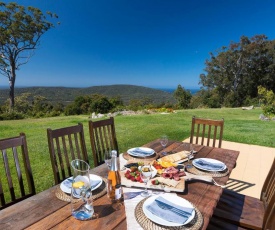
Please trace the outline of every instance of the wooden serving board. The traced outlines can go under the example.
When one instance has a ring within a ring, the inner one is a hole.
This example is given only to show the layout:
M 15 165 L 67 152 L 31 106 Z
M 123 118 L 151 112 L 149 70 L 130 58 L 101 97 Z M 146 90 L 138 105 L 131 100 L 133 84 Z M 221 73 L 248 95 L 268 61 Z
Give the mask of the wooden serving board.
M 146 188 L 151 189 L 162 190 L 166 192 L 184 192 L 185 188 L 185 180 L 182 176 L 177 186 L 176 187 L 172 187 L 165 185 L 152 185 L 151 181 L 155 179 L 153 178 L 147 183 L 148 187 Z M 123 186 L 130 187 L 145 188 L 145 184 L 143 183 L 138 182 L 134 182 L 126 178 L 124 175 L 126 171 L 125 169 L 124 171 L 120 171 L 121 179 L 121 183 Z

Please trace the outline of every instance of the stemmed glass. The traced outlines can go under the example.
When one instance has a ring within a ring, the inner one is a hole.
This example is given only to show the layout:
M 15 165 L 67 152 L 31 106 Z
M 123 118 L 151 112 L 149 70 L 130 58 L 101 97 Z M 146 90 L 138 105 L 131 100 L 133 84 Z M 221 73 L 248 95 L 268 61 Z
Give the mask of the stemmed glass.
M 190 143 L 189 146 L 189 150 L 187 154 L 189 155 L 187 155 L 188 161 L 188 165 L 187 163 L 186 168 L 192 168 L 193 167 L 191 163 L 190 164 L 190 160 L 193 156 L 194 152 L 193 144 Z
M 90 179 L 89 175 L 89 171 L 90 167 L 89 166 L 85 161 L 77 159 L 76 159 L 71 162 L 71 165 L 74 171 L 73 172 L 73 179 L 71 193 L 71 206 L 72 214 L 76 219 L 83 220 L 91 219 L 92 218 L 94 214 L 94 210 L 92 200 L 93 202 L 92 196 Z
M 162 135 L 164 136 L 161 136 L 160 140 L 161 146 L 162 144 L 163 150 L 164 150 L 166 146 L 168 143 L 168 139 L 167 135 Z M 167 155 L 167 152 L 163 151 L 162 153 L 162 155 Z
M 145 189 L 141 194 L 141 196 L 146 197 L 150 196 L 150 195 L 147 189 L 147 184 L 150 179 L 152 176 L 152 170 L 150 165 L 145 165 L 141 167 L 141 173 L 140 175 L 145 185 Z
M 108 168 L 109 170 L 111 166 L 112 151 L 110 150 L 106 150 L 104 156 L 104 160 Z

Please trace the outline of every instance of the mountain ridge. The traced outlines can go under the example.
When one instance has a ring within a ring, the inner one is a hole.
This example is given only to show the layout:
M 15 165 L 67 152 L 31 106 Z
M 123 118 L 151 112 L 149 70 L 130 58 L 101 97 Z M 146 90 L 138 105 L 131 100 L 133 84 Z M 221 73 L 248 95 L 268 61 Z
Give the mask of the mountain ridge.
M 153 104 L 170 103 L 176 103 L 172 93 L 148 87 L 132 85 L 117 84 L 117 85 L 90 86 L 85 88 L 56 86 L 56 87 L 41 86 L 25 87 L 21 87 L 15 88 L 15 97 L 19 96 L 24 93 L 31 93 L 32 96 L 38 96 L 36 95 L 44 96 L 50 102 L 54 104 L 60 102 L 64 104 L 68 104 L 74 101 L 76 97 L 95 94 L 99 94 L 107 96 L 108 98 L 120 96 L 123 102 L 127 105 L 131 100 L 136 99 L 147 99 L 151 100 Z M 0 103 L 2 104 L 8 99 L 9 93 L 9 89 L 0 89 Z

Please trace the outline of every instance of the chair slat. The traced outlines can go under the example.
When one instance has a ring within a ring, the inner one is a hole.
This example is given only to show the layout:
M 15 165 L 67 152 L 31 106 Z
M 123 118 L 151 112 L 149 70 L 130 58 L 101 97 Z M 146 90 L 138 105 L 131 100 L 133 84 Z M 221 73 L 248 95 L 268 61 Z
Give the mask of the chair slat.
M 2 150 L 4 165 L 7 178 L 8 185 L 10 194 L 11 196 L 11 200 L 14 201 L 16 200 L 12 178 L 10 170 L 10 166 L 7 154 L 7 150 L 5 149 L 3 150 Z
M 19 183 L 21 194 L 21 196 L 25 196 L 25 191 L 23 181 L 21 170 L 18 157 L 17 149 L 15 147 L 13 148 L 12 148 L 14 159 L 15 164 L 17 173 L 17 176 Z

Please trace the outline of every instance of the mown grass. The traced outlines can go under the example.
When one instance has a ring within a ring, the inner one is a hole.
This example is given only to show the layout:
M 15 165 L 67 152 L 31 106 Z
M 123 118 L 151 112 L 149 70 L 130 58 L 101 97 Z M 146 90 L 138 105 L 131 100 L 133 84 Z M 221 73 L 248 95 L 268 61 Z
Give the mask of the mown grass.
M 128 148 L 142 145 L 159 137 L 163 134 L 168 135 L 169 139 L 182 141 L 190 136 L 191 120 L 192 116 L 195 116 L 214 119 L 219 119 L 224 118 L 225 122 L 224 133 L 223 139 L 235 142 L 265 146 L 275 147 L 275 121 L 262 121 L 258 119 L 262 111 L 258 108 L 252 110 L 230 109 L 225 108 L 223 109 L 206 109 L 182 110 L 172 114 L 151 114 L 128 116 L 115 116 L 115 122 L 116 130 L 120 152 L 126 151 Z M 30 158 L 32 168 L 37 192 L 42 191 L 52 186 L 54 182 L 48 148 L 46 130 L 49 127 L 53 129 L 74 125 L 80 122 L 84 124 L 87 149 L 90 155 L 90 159 L 92 159 L 91 154 L 88 125 L 89 116 L 85 115 L 73 116 L 36 119 L 30 119 L 14 121 L 0 121 L 0 138 L 12 137 L 18 135 L 21 131 L 26 133 Z

